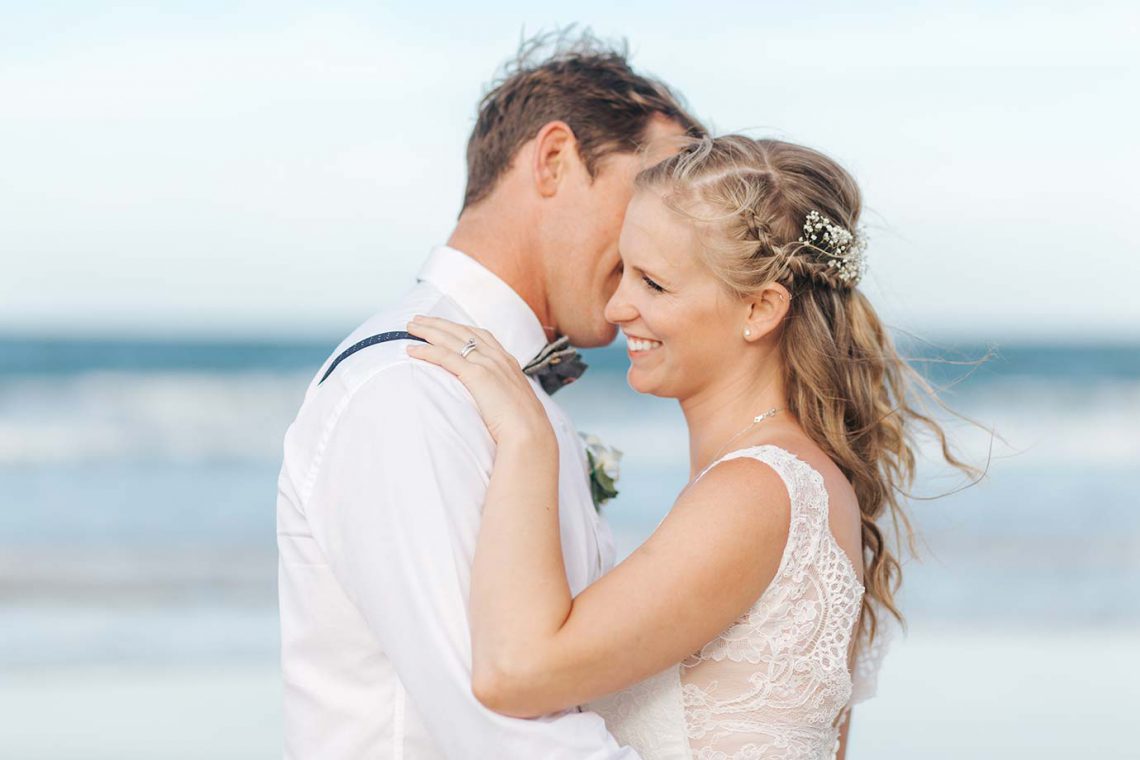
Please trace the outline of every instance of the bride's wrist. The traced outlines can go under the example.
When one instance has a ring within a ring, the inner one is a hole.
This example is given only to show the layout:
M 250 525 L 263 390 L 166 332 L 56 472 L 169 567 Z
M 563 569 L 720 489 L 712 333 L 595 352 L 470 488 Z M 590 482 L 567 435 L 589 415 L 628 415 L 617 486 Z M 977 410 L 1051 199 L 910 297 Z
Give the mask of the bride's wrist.
M 498 449 L 526 454 L 528 458 L 541 456 L 545 454 L 557 455 L 557 438 L 548 420 L 544 416 L 543 420 L 537 420 L 517 425 L 508 430 L 503 431 L 498 442 Z

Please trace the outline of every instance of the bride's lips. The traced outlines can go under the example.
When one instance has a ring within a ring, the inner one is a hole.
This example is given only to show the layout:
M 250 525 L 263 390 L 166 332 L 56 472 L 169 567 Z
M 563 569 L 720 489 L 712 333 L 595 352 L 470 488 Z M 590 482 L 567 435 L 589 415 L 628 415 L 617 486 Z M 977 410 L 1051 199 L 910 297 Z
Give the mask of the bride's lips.
M 624 334 L 627 340 L 627 352 L 632 357 L 641 356 L 649 353 L 661 347 L 663 342 L 628 334 Z

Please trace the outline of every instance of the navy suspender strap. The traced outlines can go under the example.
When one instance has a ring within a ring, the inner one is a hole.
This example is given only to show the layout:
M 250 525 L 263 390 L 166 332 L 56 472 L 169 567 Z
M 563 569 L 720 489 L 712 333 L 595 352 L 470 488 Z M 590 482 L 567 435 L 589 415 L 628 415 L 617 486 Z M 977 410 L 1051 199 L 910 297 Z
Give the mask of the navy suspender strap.
M 392 331 L 374 335 L 360 341 L 346 349 L 335 358 L 319 381 L 318 385 L 325 381 L 342 361 L 358 351 L 377 344 L 397 340 L 411 340 L 427 343 L 425 339 L 412 335 L 405 331 Z

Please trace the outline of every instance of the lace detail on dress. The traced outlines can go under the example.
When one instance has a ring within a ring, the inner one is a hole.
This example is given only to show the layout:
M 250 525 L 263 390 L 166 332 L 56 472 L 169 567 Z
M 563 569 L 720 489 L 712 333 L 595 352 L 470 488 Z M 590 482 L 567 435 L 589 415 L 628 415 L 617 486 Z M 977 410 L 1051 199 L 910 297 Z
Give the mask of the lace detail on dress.
M 761 597 L 738 621 L 681 664 L 681 676 L 687 731 L 695 757 L 704 760 L 750 760 L 754 758 L 831 758 L 838 738 L 839 717 L 852 695 L 852 679 L 848 668 L 852 638 L 859 617 L 864 590 L 849 559 L 831 535 L 828 519 L 828 497 L 821 474 L 790 453 L 772 445 L 739 450 L 713 464 L 748 455 L 771 466 L 781 477 L 789 493 L 791 512 L 788 540 L 775 576 Z
M 873 603 L 877 613 L 877 629 L 875 639 L 869 643 L 867 634 L 863 633 L 857 643 L 853 680 L 853 689 L 850 706 L 872 698 L 877 692 L 878 678 L 882 663 L 888 650 L 902 630 L 899 621 L 878 605 Z
M 685 719 L 680 698 L 679 668 L 673 666 L 626 689 L 589 703 L 589 709 L 603 716 L 609 731 L 621 745 L 635 748 L 643 760 L 688 760 L 692 757 L 685 731 Z
M 789 493 L 791 512 L 788 540 L 775 576 L 757 602 L 726 630 L 671 671 L 680 677 L 662 674 L 590 706 L 602 715 L 617 738 L 637 750 L 644 760 L 691 757 L 700 760 L 831 760 L 837 750 L 840 721 L 852 697 L 853 683 L 849 663 L 864 590 L 850 561 L 830 532 L 827 494 L 821 475 L 803 461 L 779 447 L 768 445 L 734 451 L 706 468 L 697 479 L 721 462 L 746 455 L 768 464 L 780 475 Z M 666 731 L 665 726 L 671 719 L 684 721 L 680 731 Z M 860 657 L 860 667 L 877 668 L 877 659 Z

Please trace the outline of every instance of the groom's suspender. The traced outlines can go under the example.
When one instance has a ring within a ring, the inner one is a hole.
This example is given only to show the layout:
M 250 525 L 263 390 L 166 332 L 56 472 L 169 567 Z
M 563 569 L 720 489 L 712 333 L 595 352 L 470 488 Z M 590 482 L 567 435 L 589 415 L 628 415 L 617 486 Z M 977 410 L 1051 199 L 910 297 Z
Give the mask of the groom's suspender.
M 342 361 L 358 351 L 377 344 L 395 340 L 410 340 L 422 342 L 428 342 L 424 339 L 413 335 L 405 331 L 391 331 L 370 336 L 360 341 L 346 349 L 336 357 L 319 381 L 318 385 L 325 381 Z

